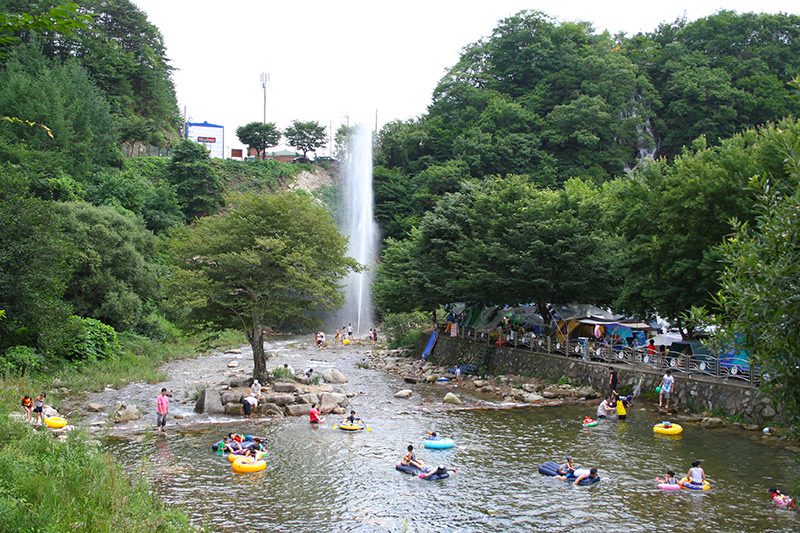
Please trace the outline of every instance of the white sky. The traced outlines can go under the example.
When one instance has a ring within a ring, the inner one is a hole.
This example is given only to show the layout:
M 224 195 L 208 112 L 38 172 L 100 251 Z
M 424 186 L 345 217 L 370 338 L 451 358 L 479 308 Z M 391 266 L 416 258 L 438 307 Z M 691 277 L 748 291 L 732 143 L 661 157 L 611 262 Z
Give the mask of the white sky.
M 242 147 L 235 134 L 236 127 L 264 118 L 264 99 L 259 74 L 269 72 L 266 109 L 267 120 L 284 129 L 293 120 L 315 120 L 334 130 L 342 123 L 366 122 L 374 126 L 376 114 L 379 127 L 392 120 L 413 118 L 425 112 L 437 82 L 458 60 L 462 47 L 491 34 L 498 21 L 525 9 L 538 9 L 562 22 L 581 20 L 591 22 L 597 31 L 634 33 L 654 30 L 660 22 L 672 22 L 685 14 L 689 21 L 712 14 L 722 8 L 741 12 L 799 13 L 800 3 L 795 0 L 762 0 L 758 2 L 739 0 L 675 0 L 668 2 L 567 0 L 560 2 L 505 0 L 411 0 L 396 2 L 354 0 L 289 2 L 270 0 L 133 0 L 162 32 L 172 66 L 179 104 L 189 120 L 224 125 L 227 147 Z

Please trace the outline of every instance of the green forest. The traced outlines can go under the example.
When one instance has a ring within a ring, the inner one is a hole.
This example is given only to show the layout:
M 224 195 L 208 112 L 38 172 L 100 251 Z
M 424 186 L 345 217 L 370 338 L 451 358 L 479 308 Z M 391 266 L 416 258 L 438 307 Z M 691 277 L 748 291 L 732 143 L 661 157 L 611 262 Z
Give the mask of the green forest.
M 797 208 L 800 173 L 800 16 L 721 12 L 695 21 L 678 20 L 634 36 L 597 33 L 589 22 L 557 22 L 541 12 L 524 11 L 499 22 L 490 36 L 469 45 L 435 88 L 427 111 L 414 120 L 390 122 L 377 133 L 374 175 L 375 211 L 384 239 L 375 288 L 378 311 L 387 321 L 401 313 L 435 310 L 448 303 L 519 304 L 593 303 L 644 318 L 660 315 L 676 323 L 690 338 L 696 325 L 714 323 L 739 336 L 759 361 L 775 369 L 772 392 L 799 428 L 797 353 L 800 337 L 797 284 L 800 261 Z M 47 387 L 55 377 L 66 376 L 87 389 L 133 379 L 157 381 L 158 362 L 225 341 L 225 329 L 244 331 L 263 363 L 263 330 L 312 327 L 319 311 L 340 305 L 339 279 L 362 267 L 344 255 L 345 244 L 328 210 L 307 194 L 280 192 L 301 166 L 265 161 L 211 160 L 205 147 L 180 139 L 181 121 L 162 34 L 130 0 L 87 0 L 60 6 L 46 0 L 0 0 L 0 367 L 3 409 L 15 409 L 23 388 Z M 21 429 L 2 418 L 0 450 L 0 517 L 22 529 L 69 529 L 69 522 L 54 525 L 44 503 L 56 497 L 36 490 L 37 476 L 62 475 L 64 491 L 86 482 L 98 488 L 85 494 L 89 516 L 65 518 L 130 530 L 183 529 L 186 519 L 152 504 L 147 486 L 116 484 L 112 467 L 83 443 L 71 450 L 90 470 L 58 469 L 20 447 Z M 132 142 L 170 149 L 171 157 L 126 157 Z M 128 511 L 104 503 L 104 494 L 122 490 L 135 505 Z M 36 454 L 61 454 L 42 438 Z M 779 339 L 768 338 L 765 331 L 782 331 Z M 20 464 L 41 464 L 41 471 Z

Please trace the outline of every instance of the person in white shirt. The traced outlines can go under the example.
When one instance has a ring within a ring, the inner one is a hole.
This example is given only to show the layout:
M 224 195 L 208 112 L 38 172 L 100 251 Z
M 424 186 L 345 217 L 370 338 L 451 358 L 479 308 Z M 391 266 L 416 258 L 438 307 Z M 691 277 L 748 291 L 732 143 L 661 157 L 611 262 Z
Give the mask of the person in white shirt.
M 659 408 L 662 408 L 662 404 L 664 399 L 666 400 L 666 409 L 669 409 L 670 398 L 672 394 L 674 387 L 675 380 L 671 375 L 671 370 L 667 369 L 665 374 L 662 379 L 661 387 L 661 391 L 659 395 Z

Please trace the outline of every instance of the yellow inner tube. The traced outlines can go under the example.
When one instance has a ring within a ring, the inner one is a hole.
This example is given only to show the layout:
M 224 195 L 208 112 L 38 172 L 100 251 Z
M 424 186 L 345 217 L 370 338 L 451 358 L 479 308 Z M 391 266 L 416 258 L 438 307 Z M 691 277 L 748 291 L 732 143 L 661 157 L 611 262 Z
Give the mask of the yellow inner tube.
M 246 457 L 236 458 L 232 464 L 233 470 L 238 473 L 249 473 L 263 471 L 266 467 L 266 462 L 260 459 L 256 460 Z
M 671 423 L 669 427 L 665 427 L 663 423 L 659 423 L 661 424 L 656 424 L 653 428 L 654 432 L 667 435 L 676 435 L 680 434 L 683 430 L 682 426 L 678 424 Z
M 62 428 L 67 425 L 67 420 L 62 417 L 49 417 L 44 419 L 45 424 L 49 427 L 54 428 Z
M 228 454 L 228 460 L 232 463 L 236 461 L 238 459 L 247 459 L 248 457 L 231 453 L 232 454 Z M 256 459 L 262 459 L 262 457 L 267 453 L 264 451 L 256 451 L 255 454 Z
M 365 429 L 365 425 L 363 422 L 352 424 L 351 425 L 348 421 L 344 421 L 338 425 L 341 430 L 353 431 L 361 430 Z
M 684 478 L 680 479 L 678 483 L 683 489 L 692 490 L 709 490 L 711 487 L 709 481 L 704 481 L 702 485 L 697 485 L 690 483 L 691 487 L 684 486 L 688 482 L 688 478 L 684 477 Z

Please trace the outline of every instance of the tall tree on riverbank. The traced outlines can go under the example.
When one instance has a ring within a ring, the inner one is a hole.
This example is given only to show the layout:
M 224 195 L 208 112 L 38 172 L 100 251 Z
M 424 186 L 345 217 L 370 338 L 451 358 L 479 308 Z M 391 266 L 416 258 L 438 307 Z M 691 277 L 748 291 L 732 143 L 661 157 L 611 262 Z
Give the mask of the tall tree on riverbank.
M 173 271 L 172 290 L 178 305 L 185 309 L 184 321 L 196 328 L 208 326 L 243 329 L 253 350 L 255 379 L 267 379 L 266 357 L 263 344 L 265 327 L 278 328 L 288 323 L 316 325 L 316 310 L 336 308 L 342 302 L 339 280 L 358 267 L 358 263 L 345 255 L 346 239 L 340 235 L 330 215 L 308 195 L 288 192 L 270 196 L 250 193 L 232 196 L 224 213 L 200 219 L 193 226 L 182 228 L 174 233 L 168 243 Z
M 314 152 L 319 148 L 325 146 L 327 138 L 325 127 L 314 121 L 303 122 L 296 120 L 283 132 L 289 145 L 303 152 L 303 157 L 307 158 L 309 152 Z

